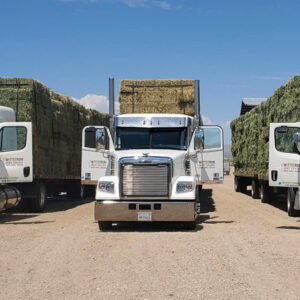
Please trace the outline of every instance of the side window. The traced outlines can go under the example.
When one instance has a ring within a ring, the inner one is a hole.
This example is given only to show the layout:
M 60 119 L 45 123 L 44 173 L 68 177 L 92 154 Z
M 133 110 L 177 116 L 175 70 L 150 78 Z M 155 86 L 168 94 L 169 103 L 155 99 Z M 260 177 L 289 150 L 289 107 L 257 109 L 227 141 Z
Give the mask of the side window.
M 280 128 L 276 128 L 275 133 L 275 147 L 277 151 L 288 153 L 298 153 L 293 137 L 295 132 L 300 132 L 300 128 L 292 127 L 282 127 Z
M 95 128 L 91 127 L 85 129 L 85 140 L 84 147 L 95 149 L 96 147 L 96 132 Z
M 1 145 L 1 150 L 2 152 L 9 151 L 14 151 L 21 150 L 26 147 L 27 130 L 25 127 L 19 126 L 13 126 L 9 127 L 5 127 L 1 129 L 0 137 Z
M 204 128 L 204 149 L 208 149 L 221 148 L 221 133 L 219 129 L 217 128 Z
M 105 128 L 100 128 L 90 127 L 85 129 L 84 147 L 88 148 L 95 149 L 98 151 L 104 150 L 109 148 L 108 137 L 107 133 Z

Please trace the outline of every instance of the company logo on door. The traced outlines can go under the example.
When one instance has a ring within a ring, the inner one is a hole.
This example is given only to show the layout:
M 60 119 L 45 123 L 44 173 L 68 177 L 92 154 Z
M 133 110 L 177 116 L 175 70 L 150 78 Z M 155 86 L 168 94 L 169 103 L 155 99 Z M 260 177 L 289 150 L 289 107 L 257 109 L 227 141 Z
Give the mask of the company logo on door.
M 97 168 L 106 168 L 107 161 L 106 163 L 106 161 L 96 160 L 93 160 L 89 161 L 90 168 L 94 169 Z
M 283 173 L 284 172 L 300 172 L 300 164 L 296 163 L 286 163 L 282 164 Z
M 7 158 L 3 159 L 4 163 L 5 166 L 8 167 L 17 167 L 21 166 L 21 168 L 24 164 L 22 156 L 21 158 Z
M 199 161 L 199 167 L 202 168 L 215 168 L 215 163 L 216 165 L 215 161 L 208 160 L 206 161 Z

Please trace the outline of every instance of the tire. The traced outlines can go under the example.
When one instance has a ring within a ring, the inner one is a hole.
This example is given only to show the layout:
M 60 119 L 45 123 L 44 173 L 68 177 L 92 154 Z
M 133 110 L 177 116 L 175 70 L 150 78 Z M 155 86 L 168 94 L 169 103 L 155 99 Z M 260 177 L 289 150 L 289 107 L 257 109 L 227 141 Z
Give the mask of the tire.
M 260 190 L 259 188 L 260 198 L 262 203 L 266 203 L 270 202 L 271 194 L 271 192 L 270 187 L 263 183 L 260 184 Z
M 247 189 L 247 186 L 244 182 L 242 178 L 235 176 L 234 181 L 234 188 L 236 192 L 245 193 Z
M 251 186 L 251 195 L 253 199 L 259 199 L 260 195 L 259 187 L 259 183 L 256 179 L 252 179 Z
M 35 191 L 34 192 L 36 196 L 30 199 L 29 200 L 29 207 L 32 212 L 41 212 L 44 210 L 46 202 L 46 188 L 43 182 L 37 182 L 34 187 Z
M 99 230 L 102 231 L 107 231 L 112 229 L 112 222 L 104 221 L 100 221 L 98 222 Z
M 196 221 L 192 221 L 190 222 L 184 222 L 184 228 L 187 230 L 195 230 L 196 226 Z
M 287 210 L 288 216 L 294 217 L 297 216 L 298 213 L 299 212 L 294 209 L 295 197 L 295 193 L 293 188 L 288 188 L 287 193 Z

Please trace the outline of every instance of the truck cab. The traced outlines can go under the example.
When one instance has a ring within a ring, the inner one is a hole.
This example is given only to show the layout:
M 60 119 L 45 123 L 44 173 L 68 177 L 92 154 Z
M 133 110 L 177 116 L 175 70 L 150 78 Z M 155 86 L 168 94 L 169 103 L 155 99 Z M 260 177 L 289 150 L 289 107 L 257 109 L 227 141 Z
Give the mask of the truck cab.
M 187 228 L 195 228 L 195 222 L 200 209 L 198 198 L 200 187 L 205 183 L 223 183 L 223 132 L 221 127 L 215 126 L 199 126 L 199 119 L 181 114 L 123 114 L 114 118 L 112 131 L 102 126 L 88 126 L 83 129 L 82 140 L 82 183 L 87 185 L 96 183 L 95 219 L 99 224 L 100 229 L 107 229 L 115 222 L 170 221 L 183 222 Z
M 32 182 L 32 131 L 31 122 L 16 122 L 15 113 L 13 109 L 4 106 L 0 106 L 0 211 L 17 206 L 22 198 L 18 188 L 18 183 L 27 182 Z
M 289 216 L 296 216 L 300 211 L 300 199 L 299 195 L 300 179 L 300 122 L 295 123 L 270 123 L 269 148 L 269 184 L 270 186 L 279 190 L 285 188 L 286 190 L 287 211 Z

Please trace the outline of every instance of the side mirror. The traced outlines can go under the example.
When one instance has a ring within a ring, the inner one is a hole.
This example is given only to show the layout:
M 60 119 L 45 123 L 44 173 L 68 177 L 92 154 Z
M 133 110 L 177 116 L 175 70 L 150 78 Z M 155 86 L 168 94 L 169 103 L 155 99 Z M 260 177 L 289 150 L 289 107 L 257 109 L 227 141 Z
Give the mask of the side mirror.
M 201 152 L 204 148 L 204 131 L 201 129 L 197 129 L 195 133 L 194 142 L 194 149 L 196 150 L 200 150 Z
M 107 149 L 107 134 L 105 129 L 103 128 L 98 128 L 96 131 L 96 151 L 104 150 Z
M 300 151 L 300 132 L 295 132 L 293 136 L 296 147 L 299 153 Z

